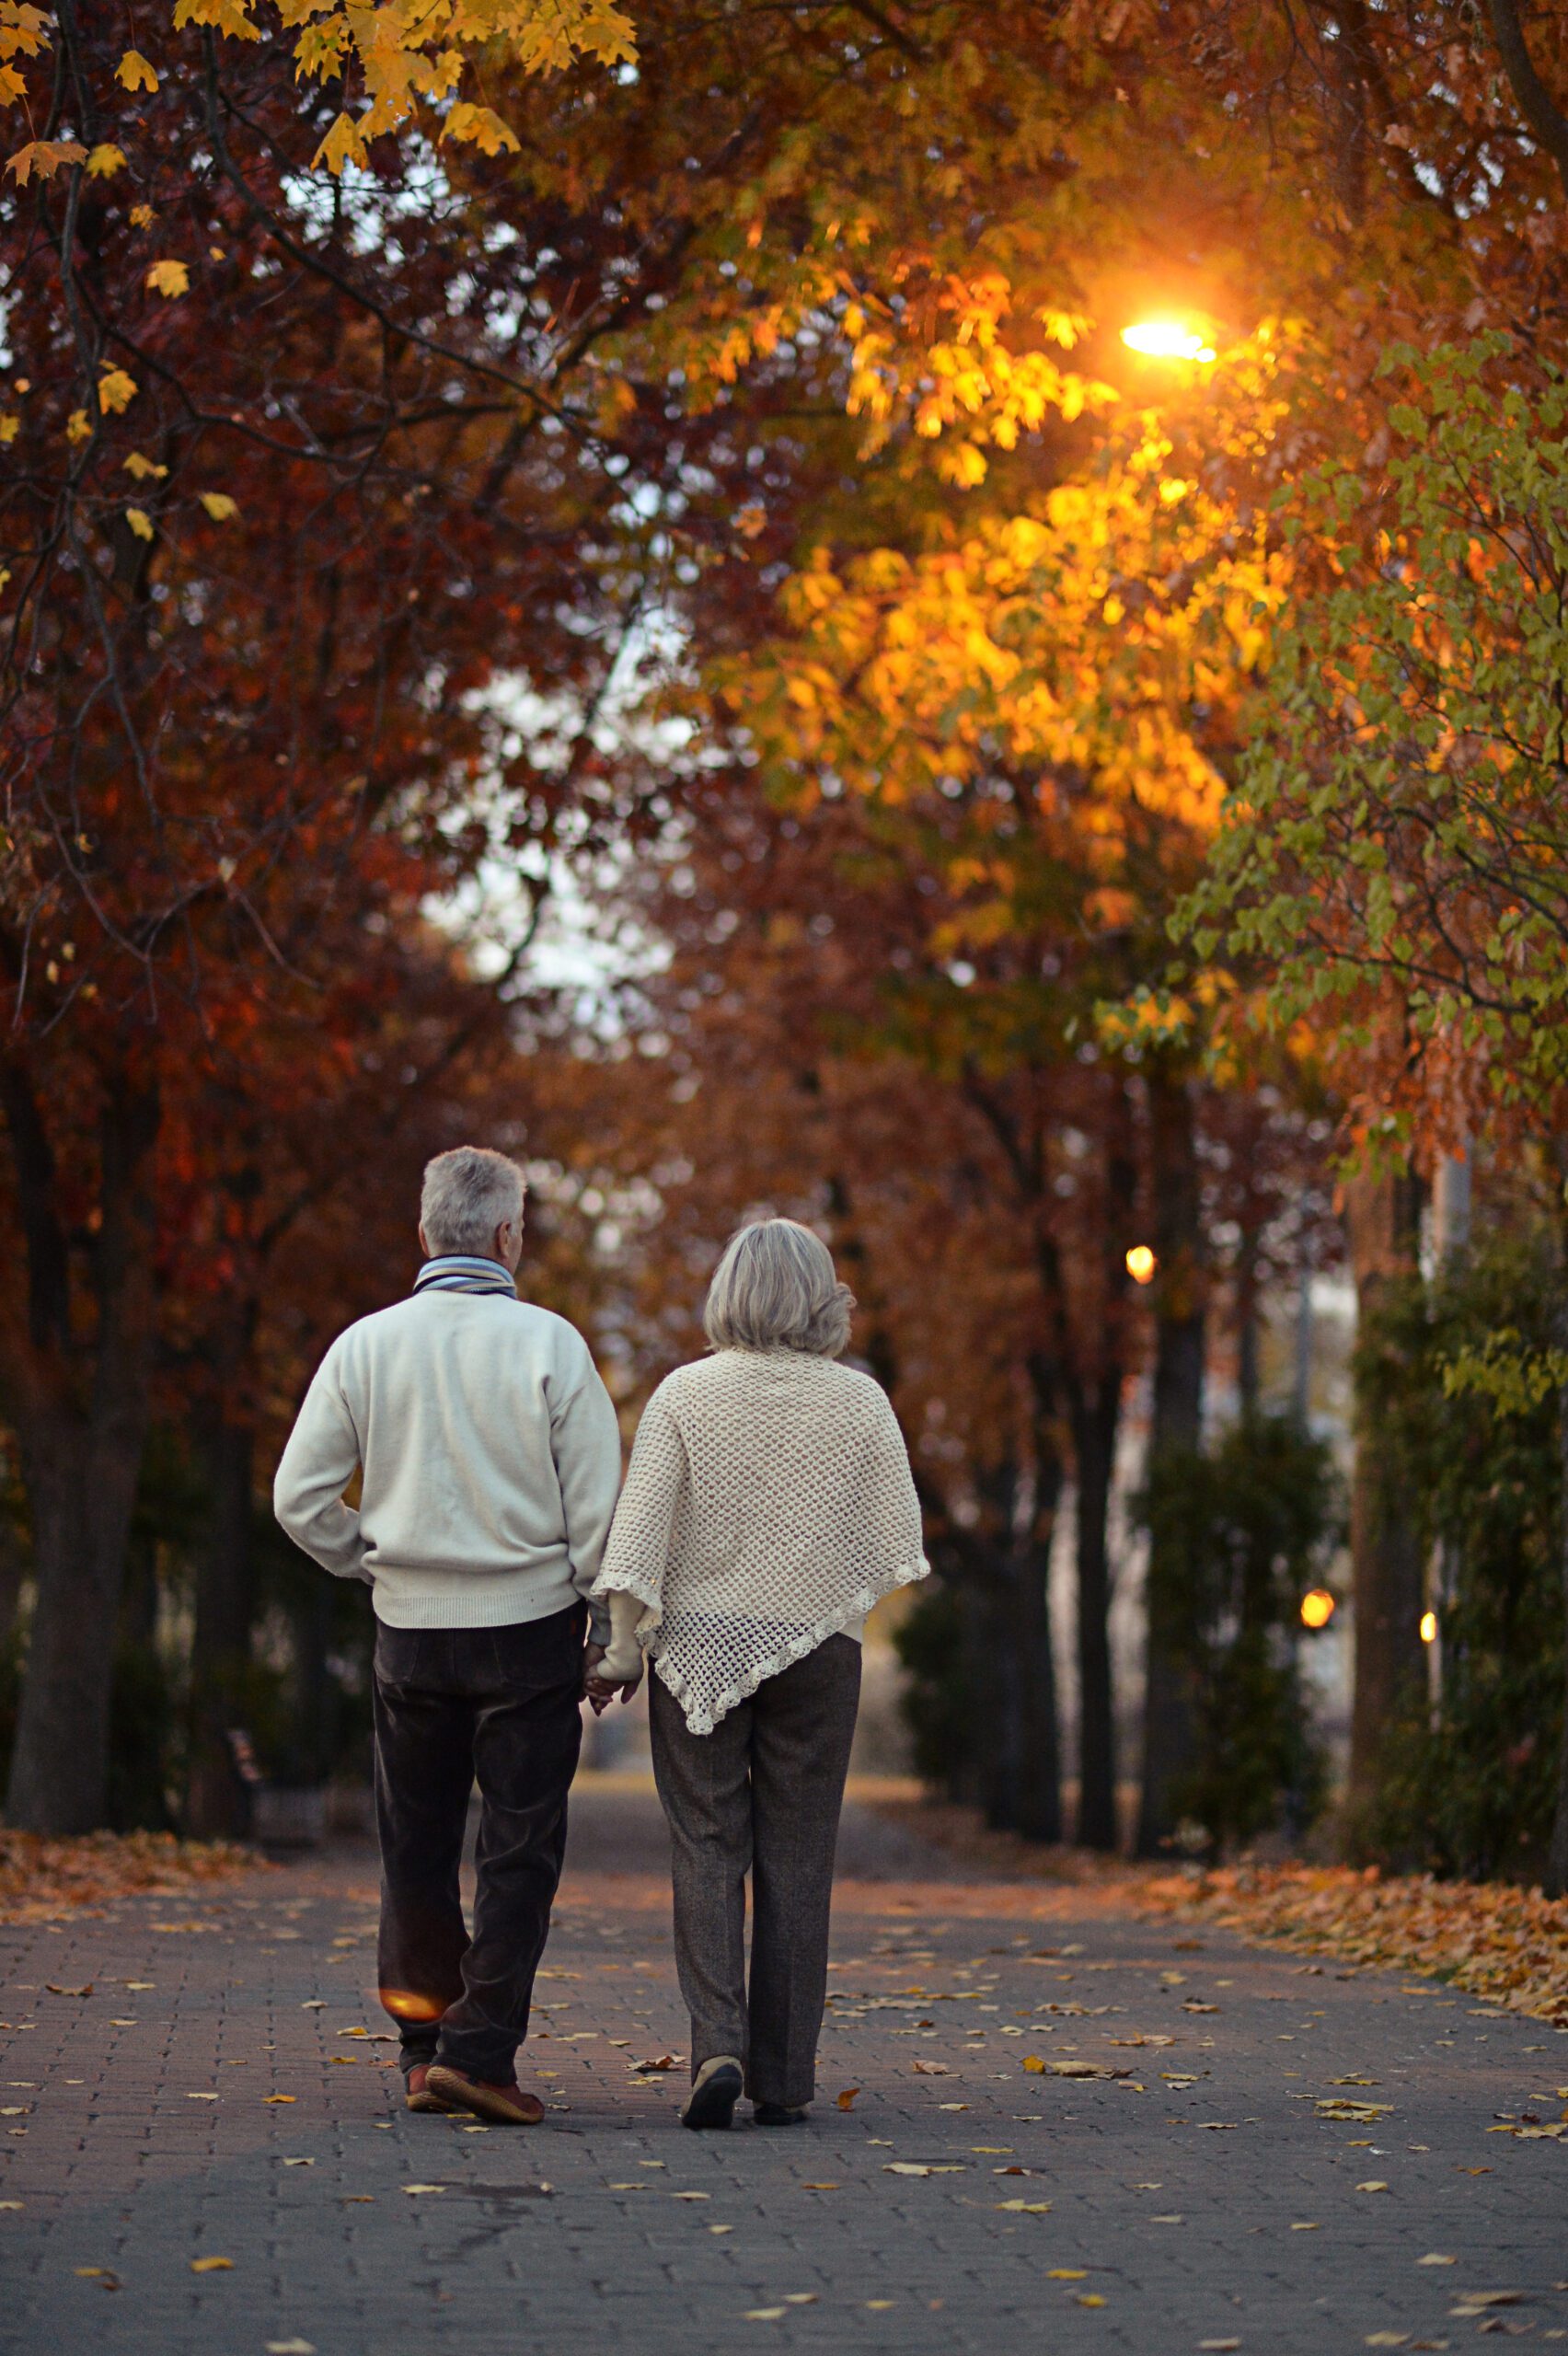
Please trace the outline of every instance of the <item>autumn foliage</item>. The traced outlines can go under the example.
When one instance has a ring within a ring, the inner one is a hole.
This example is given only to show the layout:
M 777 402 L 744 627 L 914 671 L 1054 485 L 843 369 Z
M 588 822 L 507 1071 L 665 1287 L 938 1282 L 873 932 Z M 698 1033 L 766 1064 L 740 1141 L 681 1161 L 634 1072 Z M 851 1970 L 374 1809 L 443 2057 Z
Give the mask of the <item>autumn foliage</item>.
M 1434 6 L 1302 21 L 1285 8 L 924 0 L 881 8 L 445 0 L 434 10 L 218 0 L 45 17 L 6 0 L 0 44 L 19 125 L 0 222 L 18 304 L 1 405 L 6 820 L 0 863 L 6 1219 L 27 1286 L 12 1295 L 3 1412 L 19 1444 L 33 1611 L 11 1810 L 40 1828 L 98 1819 L 126 1549 L 155 1422 L 198 1453 L 210 1519 L 192 1545 L 195 1788 L 222 1814 L 222 1714 L 257 1664 L 248 1530 L 259 1465 L 327 1330 L 385 1294 L 421 1155 L 478 1126 L 531 1162 L 543 1276 L 593 1326 L 629 1404 L 686 1348 L 705 1265 L 735 1219 L 770 1205 L 822 1222 L 862 1300 L 859 1339 L 909 1432 L 976 1734 L 963 1773 L 995 1820 L 1055 1838 L 1071 1719 L 1080 1837 L 1114 1843 L 1118 1783 L 1142 1773 L 1141 1846 L 1170 1842 L 1193 1759 L 1192 1646 L 1160 1634 L 1194 1599 L 1157 1529 L 1142 1720 L 1117 1695 L 1109 1635 L 1127 1445 L 1191 1463 L 1219 1401 L 1257 1404 L 1262 1302 L 1336 1252 L 1330 1146 L 1373 1138 L 1409 1189 L 1461 1126 L 1535 1184 L 1555 1150 L 1562 860 L 1550 695 L 1491 692 L 1548 670 L 1558 549 L 1529 494 L 1551 471 L 1568 136 L 1501 0 L 1484 28 Z M 613 979 L 595 995 L 546 985 L 538 952 L 561 896 Z M 1071 1526 L 1076 1633 L 1066 1694 L 1044 1606 L 1047 1563 Z M 1499 419 L 1508 485 L 1465 464 Z M 1382 1588 L 1365 1547 L 1354 1573 L 1372 1625 Z

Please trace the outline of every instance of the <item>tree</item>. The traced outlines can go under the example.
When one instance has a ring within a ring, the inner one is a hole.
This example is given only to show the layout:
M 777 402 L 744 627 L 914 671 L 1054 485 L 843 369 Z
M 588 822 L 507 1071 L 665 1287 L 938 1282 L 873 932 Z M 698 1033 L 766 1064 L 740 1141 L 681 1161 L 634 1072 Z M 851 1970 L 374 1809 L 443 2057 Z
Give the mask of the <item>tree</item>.
M 510 847 L 547 846 L 582 764 L 566 722 L 537 762 L 486 694 L 499 675 L 525 673 L 587 714 L 622 641 L 614 582 L 562 555 L 618 496 L 587 412 L 575 439 L 560 424 L 559 394 L 593 343 L 542 349 L 534 265 L 516 260 L 458 188 L 432 174 L 422 214 L 405 220 L 398 187 L 362 179 L 323 208 L 289 170 L 300 105 L 279 54 L 240 47 L 231 73 L 129 90 L 117 72 L 129 19 L 112 8 L 65 27 L 68 86 L 94 146 L 6 199 L 8 264 L 20 287 L 3 514 L 12 565 L 3 683 L 8 827 L 0 853 L 0 956 L 7 1011 L 0 1083 L 10 1165 L 5 1207 L 26 1276 L 7 1319 L 5 1406 L 23 1446 L 38 1589 L 8 1808 L 35 1829 L 82 1830 L 100 1812 L 116 1608 L 172 1257 L 202 1222 L 190 1173 L 213 1174 L 208 1122 L 225 1106 L 234 1175 L 308 1069 L 278 1053 L 291 1029 L 331 1071 L 353 1064 L 355 1045 L 316 1027 L 327 1014 L 375 1025 L 398 965 L 386 941 L 492 852 L 472 780 L 492 768 Z
M 1267 699 L 1205 877 L 1184 911 L 1203 954 L 1220 945 L 1262 970 L 1276 1021 L 1306 1020 L 1336 1036 L 1336 1061 L 1367 1135 L 1411 1136 L 1440 1151 L 1480 1137 L 1506 1155 L 1537 1139 L 1555 1165 L 1560 1205 L 1568 1173 L 1568 817 L 1563 795 L 1564 541 L 1560 489 L 1568 462 L 1568 393 L 1556 373 L 1532 366 L 1519 382 L 1506 341 L 1486 337 L 1468 348 L 1390 354 L 1412 396 L 1389 410 L 1402 446 L 1389 463 L 1386 493 L 1369 515 L 1360 478 L 1325 469 L 1300 487 L 1296 535 L 1309 545 L 1315 580 L 1276 647 Z M 1392 1555 L 1400 1624 L 1414 1621 L 1418 1575 L 1401 1541 Z M 1568 1744 L 1564 1747 L 1562 1809 L 1550 1864 L 1559 1886 L 1568 1886 Z M 1394 1698 L 1385 1676 L 1366 1696 L 1366 1725 Z M 1560 1275 L 1558 1354 L 1568 1345 L 1568 1282 Z

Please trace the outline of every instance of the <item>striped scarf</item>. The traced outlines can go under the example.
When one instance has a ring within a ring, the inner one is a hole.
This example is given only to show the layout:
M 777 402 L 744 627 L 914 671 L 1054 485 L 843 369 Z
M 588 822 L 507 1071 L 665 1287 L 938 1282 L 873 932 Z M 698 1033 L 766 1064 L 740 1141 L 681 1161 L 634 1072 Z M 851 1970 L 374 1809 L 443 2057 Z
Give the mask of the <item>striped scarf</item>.
M 413 1293 L 441 1290 L 479 1294 L 495 1293 L 516 1299 L 515 1281 L 501 1263 L 486 1256 L 462 1253 L 447 1253 L 432 1258 L 423 1265 L 414 1283 Z

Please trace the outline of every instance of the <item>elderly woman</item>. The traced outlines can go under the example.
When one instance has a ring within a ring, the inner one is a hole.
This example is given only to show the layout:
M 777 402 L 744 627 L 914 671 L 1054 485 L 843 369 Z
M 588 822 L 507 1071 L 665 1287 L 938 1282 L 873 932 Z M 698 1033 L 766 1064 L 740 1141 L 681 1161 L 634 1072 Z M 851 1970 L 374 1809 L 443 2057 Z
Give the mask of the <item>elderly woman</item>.
M 925 1576 L 919 1513 L 905 1446 L 887 1397 L 870 1376 L 836 1363 L 847 1340 L 853 1301 L 822 1242 L 805 1227 L 780 1218 L 748 1226 L 732 1238 L 712 1279 L 703 1319 L 713 1354 L 668 1376 L 647 1403 L 594 1597 L 608 1600 L 613 1642 L 588 1685 L 596 1708 L 634 1690 L 650 1659 L 652 1767 L 672 1834 L 676 1964 L 691 2022 L 692 2093 L 680 2115 L 690 2129 L 727 2128 L 744 2089 L 762 2127 L 800 2124 L 813 2094 L 815 2052 L 824 2003 L 835 1844 L 859 1699 L 863 1618 L 882 1595 Z M 745 1873 L 753 1871 L 754 1916 L 749 1991 L 744 1965 Z

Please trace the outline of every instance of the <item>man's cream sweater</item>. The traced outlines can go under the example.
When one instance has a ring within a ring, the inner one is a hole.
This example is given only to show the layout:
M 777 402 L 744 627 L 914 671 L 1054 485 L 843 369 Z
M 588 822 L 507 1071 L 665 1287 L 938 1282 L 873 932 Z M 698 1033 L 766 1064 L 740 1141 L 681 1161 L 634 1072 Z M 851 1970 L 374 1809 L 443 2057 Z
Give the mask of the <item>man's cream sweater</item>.
M 378 1619 L 393 1627 L 432 1628 L 505 1626 L 543 1618 L 586 1597 L 597 1572 L 619 1484 L 621 1456 L 617 1415 L 582 1335 L 561 1317 L 503 1294 L 428 1290 L 356 1322 L 333 1342 L 312 1382 L 277 1470 L 273 1507 L 284 1530 L 330 1573 L 368 1582 Z M 593 1605 L 594 1641 L 608 1641 L 607 1613 Z M 363 1476 L 358 1510 L 343 1501 L 356 1470 Z

